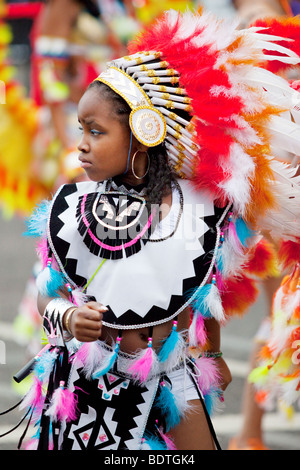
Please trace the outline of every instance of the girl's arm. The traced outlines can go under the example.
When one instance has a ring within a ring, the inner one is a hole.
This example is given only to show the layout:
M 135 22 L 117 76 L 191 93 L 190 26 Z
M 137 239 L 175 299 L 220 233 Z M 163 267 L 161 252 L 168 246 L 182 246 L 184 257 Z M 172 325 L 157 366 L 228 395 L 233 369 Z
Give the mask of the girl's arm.
M 102 335 L 102 321 L 103 313 L 107 310 L 101 303 L 92 301 L 79 307 L 69 306 L 71 307 L 61 313 L 61 319 L 63 328 L 74 336 L 78 341 L 85 342 L 89 342 L 97 340 Z M 40 315 L 43 316 L 46 308 L 54 298 L 43 296 L 39 294 L 37 304 Z M 67 293 L 62 292 L 60 297 L 67 300 Z M 70 311 L 71 315 L 68 321 L 68 325 L 66 325 L 66 320 Z
M 206 330 L 207 330 L 208 345 L 207 352 L 216 353 L 221 353 L 221 328 L 219 323 L 214 319 L 210 319 L 205 321 Z M 232 380 L 232 376 L 228 367 L 221 354 L 220 356 L 215 359 L 217 362 L 218 366 L 222 379 L 222 389 L 225 390 Z

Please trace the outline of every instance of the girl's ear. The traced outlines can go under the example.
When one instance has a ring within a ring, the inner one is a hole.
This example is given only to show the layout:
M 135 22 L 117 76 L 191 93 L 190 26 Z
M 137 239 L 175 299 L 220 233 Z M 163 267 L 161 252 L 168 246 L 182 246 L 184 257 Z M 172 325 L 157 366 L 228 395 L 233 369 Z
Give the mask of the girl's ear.
M 146 152 L 144 153 L 148 152 L 149 148 L 149 147 L 145 145 L 138 141 L 137 142 L 136 150 L 140 151 L 141 152 Z
M 133 134 L 132 146 L 132 150 L 131 152 L 132 156 L 135 152 L 139 151 L 140 152 L 144 152 L 146 153 L 148 151 L 149 147 L 138 141 L 134 135 Z

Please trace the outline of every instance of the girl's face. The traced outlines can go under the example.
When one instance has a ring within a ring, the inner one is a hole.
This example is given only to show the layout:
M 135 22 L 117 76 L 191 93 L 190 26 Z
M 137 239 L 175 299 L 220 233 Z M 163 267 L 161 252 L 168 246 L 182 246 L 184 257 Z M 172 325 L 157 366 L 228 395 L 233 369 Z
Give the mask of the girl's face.
M 98 89 L 91 88 L 86 91 L 80 101 L 78 107 L 78 119 L 82 132 L 82 137 L 78 147 L 81 166 L 85 171 L 89 179 L 93 181 L 102 181 L 115 176 L 121 175 L 126 172 L 127 166 L 128 154 L 130 146 L 130 129 L 128 128 L 119 121 L 112 108 L 110 101 L 100 96 Z M 132 146 L 133 152 L 135 146 L 133 141 Z

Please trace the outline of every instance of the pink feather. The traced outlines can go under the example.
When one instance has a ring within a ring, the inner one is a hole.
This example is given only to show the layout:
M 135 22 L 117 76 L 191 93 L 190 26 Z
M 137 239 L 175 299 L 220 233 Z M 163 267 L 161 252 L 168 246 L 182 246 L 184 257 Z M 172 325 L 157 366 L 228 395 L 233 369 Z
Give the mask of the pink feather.
M 83 372 L 88 380 L 90 379 L 93 373 L 96 369 L 100 367 L 103 361 L 104 355 L 103 349 L 100 347 L 96 341 L 94 342 L 88 342 L 84 343 L 79 349 L 76 354 L 76 360 L 79 360 L 83 365 Z
M 89 301 L 89 296 L 81 291 L 81 290 L 77 288 L 72 291 L 72 295 L 74 303 L 78 306 L 81 306 Z
M 160 431 L 161 436 L 166 444 L 167 446 L 167 450 L 177 450 L 175 445 L 174 444 L 174 443 L 171 438 L 170 438 L 165 434 Z
M 204 346 L 206 343 L 207 339 L 207 335 L 205 326 L 205 322 L 203 317 L 200 313 L 198 314 L 194 314 L 192 322 L 189 329 L 189 341 L 191 346 L 195 347 L 199 346 L 197 345 Z
M 40 241 L 38 242 L 36 250 L 39 259 L 41 262 L 43 270 L 47 265 L 48 258 L 49 256 L 48 252 L 47 237 L 45 237 Z
M 37 450 L 38 445 L 39 441 L 38 439 L 34 439 L 30 440 L 27 444 L 26 443 L 25 450 Z
M 20 405 L 20 409 L 29 408 L 36 408 L 37 406 L 41 406 L 42 396 L 42 383 L 37 377 L 33 376 L 33 383 Z
M 221 376 L 217 366 L 213 358 L 201 357 L 196 359 L 195 363 L 198 370 L 199 370 L 199 374 L 197 378 L 200 389 L 204 395 L 213 387 L 218 387 L 220 384 Z
M 140 351 L 139 357 L 127 371 L 132 375 L 134 379 L 138 380 L 142 383 L 146 381 L 150 373 L 154 371 L 157 367 L 157 362 L 158 362 L 156 354 L 152 347 L 148 347 Z
M 61 385 L 54 391 L 51 402 L 50 406 L 46 412 L 46 415 L 50 417 L 52 421 L 74 421 L 76 418 L 76 402 L 75 395 L 71 391 L 64 387 L 62 382 Z

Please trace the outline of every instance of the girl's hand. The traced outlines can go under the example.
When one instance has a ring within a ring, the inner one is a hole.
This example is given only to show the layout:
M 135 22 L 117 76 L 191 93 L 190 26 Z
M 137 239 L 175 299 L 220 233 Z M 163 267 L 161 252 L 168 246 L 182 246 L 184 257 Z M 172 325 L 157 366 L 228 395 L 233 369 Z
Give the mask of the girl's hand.
M 90 342 L 95 341 L 101 336 L 102 330 L 102 323 L 103 313 L 108 309 L 100 303 L 94 301 L 90 301 L 82 306 L 77 308 L 72 312 L 68 325 L 68 329 L 77 340 L 81 342 Z M 65 314 L 63 319 L 64 327 L 66 327 L 65 322 L 68 312 L 68 310 Z

